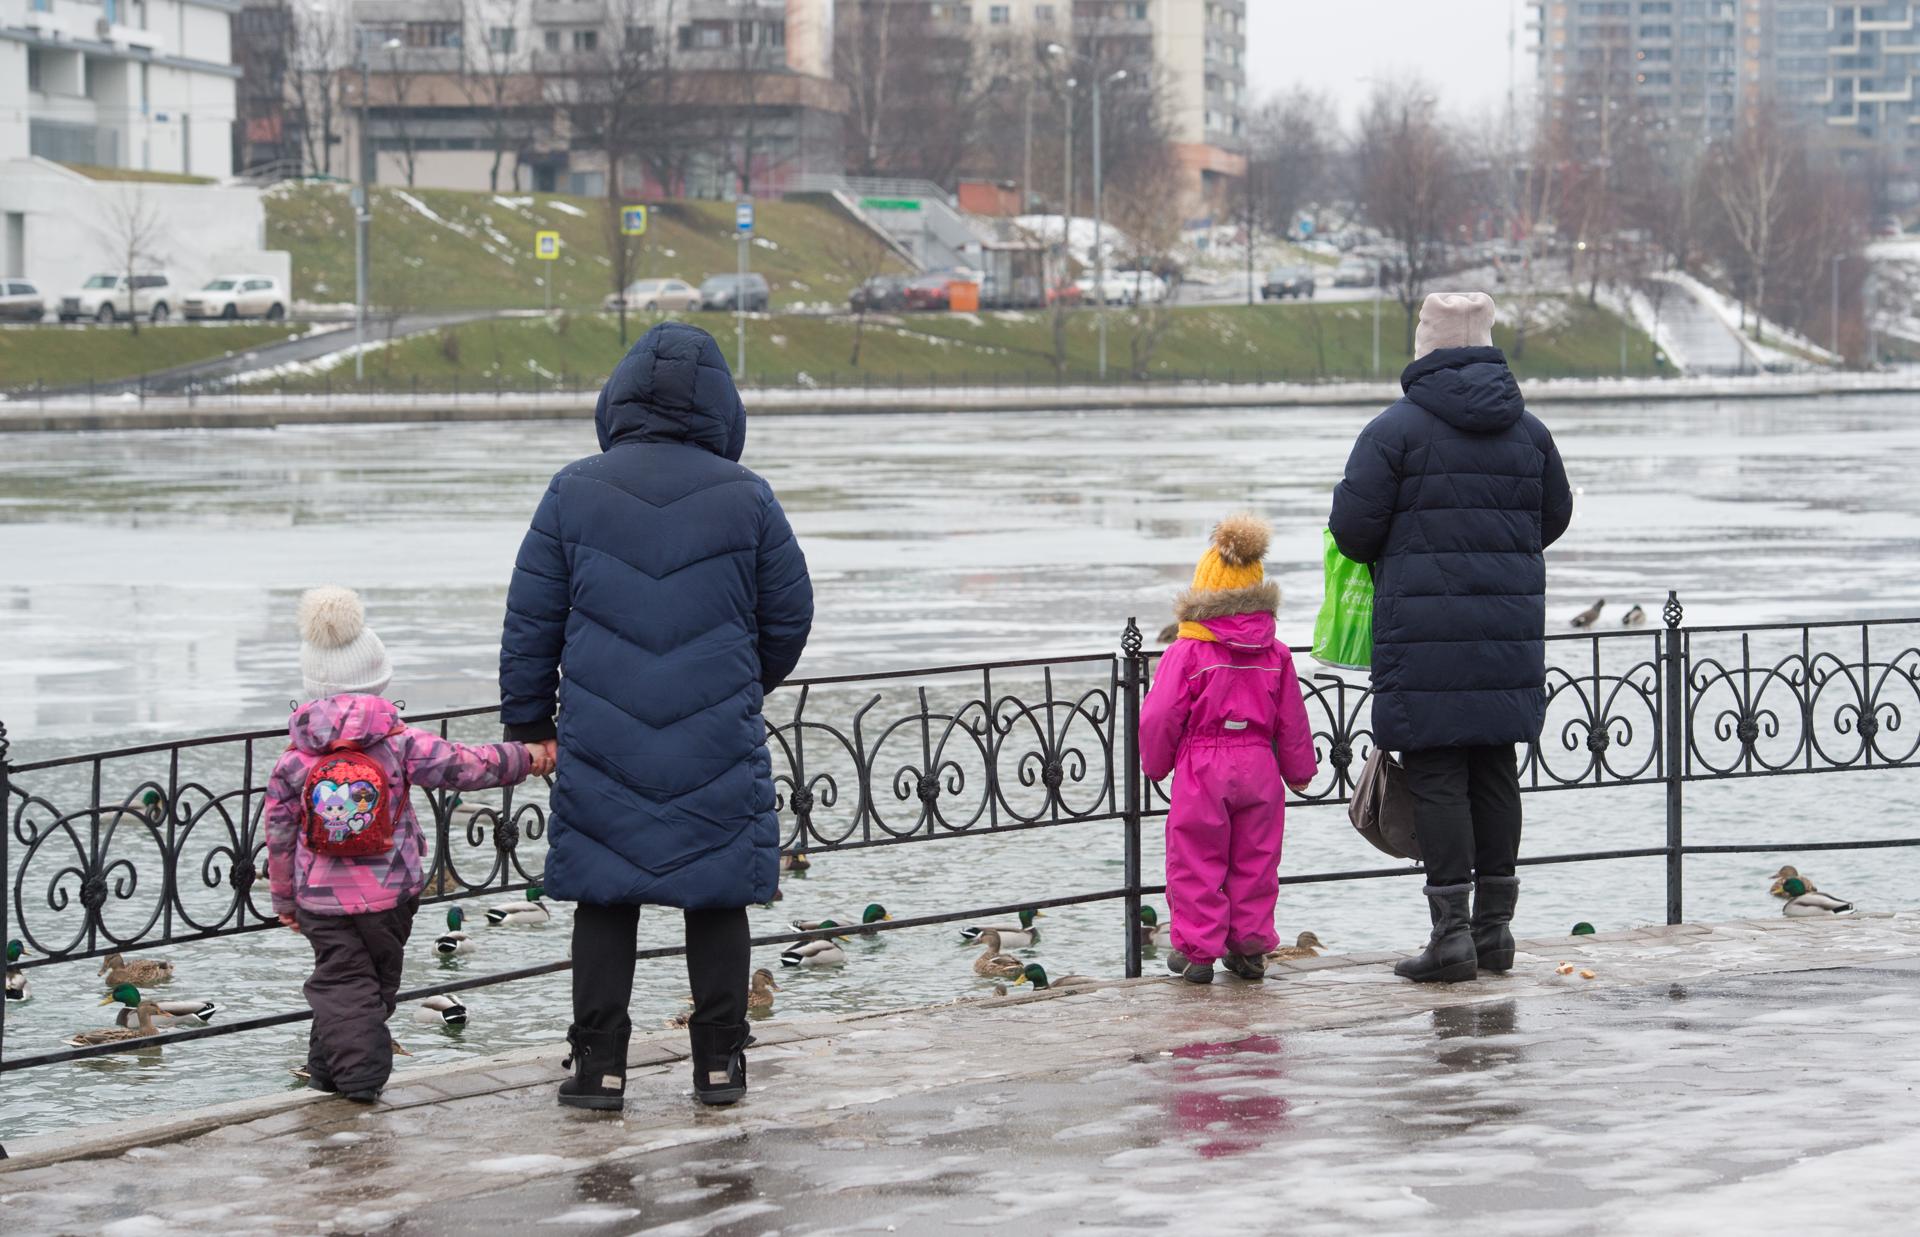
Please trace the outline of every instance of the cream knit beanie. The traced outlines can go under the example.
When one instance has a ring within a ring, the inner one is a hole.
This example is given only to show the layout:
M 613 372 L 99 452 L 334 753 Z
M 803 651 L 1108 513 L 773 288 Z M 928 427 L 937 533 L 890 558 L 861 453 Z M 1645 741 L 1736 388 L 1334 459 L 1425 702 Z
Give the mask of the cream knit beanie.
M 1461 293 L 1431 293 L 1423 301 L 1415 336 L 1414 357 L 1418 359 L 1438 349 L 1462 347 L 1490 347 L 1496 308 L 1491 297 L 1482 292 Z
M 365 625 L 364 608 L 358 593 L 344 587 L 326 586 L 304 592 L 298 607 L 298 625 L 302 640 L 301 661 L 304 699 L 310 701 L 341 694 L 381 695 L 387 690 L 393 670 L 382 641 Z

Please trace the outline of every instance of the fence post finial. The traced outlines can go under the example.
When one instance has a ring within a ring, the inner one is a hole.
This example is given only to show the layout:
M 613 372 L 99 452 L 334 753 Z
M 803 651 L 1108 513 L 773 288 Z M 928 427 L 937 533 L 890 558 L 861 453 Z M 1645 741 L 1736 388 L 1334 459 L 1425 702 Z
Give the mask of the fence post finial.
M 1677 590 L 1669 590 L 1669 596 L 1662 611 L 1667 627 L 1672 630 L 1678 630 L 1684 615 L 1684 609 L 1677 596 Z
M 1124 630 L 1121 645 L 1123 650 L 1128 657 L 1138 657 L 1144 645 L 1144 637 L 1137 625 L 1137 618 L 1130 617 Z

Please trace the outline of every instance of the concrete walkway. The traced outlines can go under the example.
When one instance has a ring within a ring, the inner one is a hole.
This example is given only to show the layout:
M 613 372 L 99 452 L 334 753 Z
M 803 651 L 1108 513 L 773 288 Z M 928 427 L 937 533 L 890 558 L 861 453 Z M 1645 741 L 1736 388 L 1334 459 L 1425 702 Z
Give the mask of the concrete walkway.
M 666 1234 L 1058 1232 L 1539 1233 L 1910 1232 L 1912 1186 L 1920 1173 L 1920 913 L 1812 921 L 1779 918 L 1528 943 L 1513 975 L 1437 990 L 1395 981 L 1380 955 L 1317 959 L 1253 986 L 1224 978 L 1208 989 L 1157 978 L 1026 998 L 986 999 L 808 1025 L 761 1024 L 747 1103 L 708 1112 L 691 1103 L 677 1035 L 637 1042 L 624 1115 L 586 1115 L 554 1106 L 558 1051 L 400 1078 L 374 1110 L 300 1093 L 179 1119 L 17 1143 L 0 1173 L 6 1233 L 460 1233 L 500 1230 Z
M 586 392 L 530 393 L 467 391 L 457 396 L 441 393 L 366 395 L 246 394 L 191 398 L 185 396 L 97 398 L 53 397 L 0 402 L 0 432 L 269 428 L 292 425 L 577 420 L 590 416 L 594 399 Z M 1118 384 L 1110 386 L 1054 386 L 1047 383 L 935 387 L 749 388 L 742 392 L 751 415 L 883 415 L 943 413 L 1014 413 L 1182 408 L 1384 407 L 1402 394 L 1396 382 Z M 1658 400 L 1721 401 L 1860 394 L 1920 394 L 1920 368 L 1878 372 L 1831 372 L 1664 378 L 1528 380 L 1524 386 L 1531 407 Z

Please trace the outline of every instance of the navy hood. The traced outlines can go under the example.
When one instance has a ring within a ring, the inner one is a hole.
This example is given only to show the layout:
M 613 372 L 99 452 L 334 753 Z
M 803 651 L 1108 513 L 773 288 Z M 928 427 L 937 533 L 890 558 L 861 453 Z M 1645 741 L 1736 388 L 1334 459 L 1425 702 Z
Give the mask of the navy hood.
M 1402 389 L 1412 402 L 1458 429 L 1473 433 L 1498 433 L 1518 423 L 1524 411 L 1524 400 L 1501 349 L 1493 347 L 1440 348 L 1412 362 L 1401 374 Z
M 699 447 L 737 463 L 744 448 L 746 421 L 744 407 L 720 346 L 706 330 L 680 322 L 665 322 L 652 327 L 627 353 L 604 386 L 594 412 L 600 449 L 631 442 L 677 442 Z

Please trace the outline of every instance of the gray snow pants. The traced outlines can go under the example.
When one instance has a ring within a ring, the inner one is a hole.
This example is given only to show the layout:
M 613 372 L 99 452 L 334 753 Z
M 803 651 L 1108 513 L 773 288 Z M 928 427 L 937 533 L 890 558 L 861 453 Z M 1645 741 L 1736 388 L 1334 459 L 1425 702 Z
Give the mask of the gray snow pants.
M 379 1091 L 386 1083 L 392 1070 L 392 1052 L 387 1020 L 395 1009 L 405 951 L 419 902 L 412 897 L 391 910 L 360 915 L 324 916 L 297 911 L 297 923 L 315 953 L 315 968 L 303 988 L 314 1016 L 310 1029 L 308 1071 L 312 1078 L 345 1094 Z

